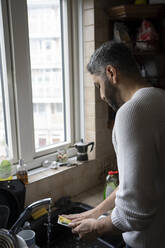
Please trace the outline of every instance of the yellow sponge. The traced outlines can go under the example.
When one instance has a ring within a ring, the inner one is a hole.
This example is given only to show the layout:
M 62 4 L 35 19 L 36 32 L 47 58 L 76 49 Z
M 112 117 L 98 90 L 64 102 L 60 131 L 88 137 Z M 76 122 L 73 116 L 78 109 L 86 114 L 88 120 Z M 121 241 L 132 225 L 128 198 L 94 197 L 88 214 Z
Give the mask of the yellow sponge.
M 48 213 L 49 212 L 45 209 L 47 208 L 41 208 L 32 213 L 32 218 L 35 220 Z
M 57 223 L 65 226 L 69 226 L 68 225 L 71 221 L 71 220 L 66 218 L 62 216 L 59 216 L 58 219 Z

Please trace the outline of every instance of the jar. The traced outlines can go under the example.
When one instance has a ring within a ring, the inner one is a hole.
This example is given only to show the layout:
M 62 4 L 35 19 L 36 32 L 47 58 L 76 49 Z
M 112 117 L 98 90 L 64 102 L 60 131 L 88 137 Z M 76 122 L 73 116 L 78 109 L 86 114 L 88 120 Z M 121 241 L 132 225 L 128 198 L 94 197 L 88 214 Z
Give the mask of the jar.
M 19 163 L 17 166 L 17 170 L 16 173 L 17 179 L 21 180 L 24 184 L 28 184 L 28 172 L 26 168 L 26 164 L 25 166 L 24 161 L 25 160 L 21 159 L 20 158 Z
M 106 199 L 115 189 L 118 185 L 119 184 L 118 175 L 118 171 L 109 171 L 107 176 L 106 179 L 106 183 L 104 193 L 104 199 Z

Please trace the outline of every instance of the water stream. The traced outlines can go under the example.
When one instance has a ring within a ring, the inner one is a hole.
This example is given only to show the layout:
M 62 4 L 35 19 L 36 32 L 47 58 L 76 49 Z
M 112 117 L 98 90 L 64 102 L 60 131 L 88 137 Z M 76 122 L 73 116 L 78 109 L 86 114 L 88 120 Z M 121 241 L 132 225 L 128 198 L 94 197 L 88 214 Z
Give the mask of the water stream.
M 50 241 L 51 227 L 52 226 L 51 221 L 51 204 L 49 204 L 48 213 L 48 218 L 47 233 L 47 248 L 50 248 Z

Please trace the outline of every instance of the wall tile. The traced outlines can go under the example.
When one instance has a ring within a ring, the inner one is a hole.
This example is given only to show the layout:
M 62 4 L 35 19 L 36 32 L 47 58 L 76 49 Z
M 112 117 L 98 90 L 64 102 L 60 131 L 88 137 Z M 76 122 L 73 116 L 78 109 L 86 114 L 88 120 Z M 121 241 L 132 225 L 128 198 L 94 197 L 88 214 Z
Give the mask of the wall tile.
M 88 72 L 84 72 L 84 87 L 88 87 L 86 88 L 90 87 L 93 87 L 93 79 L 91 74 L 87 71 Z
M 94 36 L 95 38 L 94 31 L 94 25 L 89 25 L 91 26 L 85 26 L 84 29 L 84 40 L 85 42 L 90 41 L 94 41 Z
M 96 103 L 87 103 L 85 106 L 85 119 L 89 117 L 90 117 L 94 118 L 95 121 L 95 104 Z
M 95 50 L 95 45 L 93 41 L 89 42 L 85 42 L 84 45 L 84 57 L 87 57 L 88 59 L 89 60 L 85 63 L 88 63 L 91 56 L 94 52 Z
M 90 25 L 94 25 L 94 9 L 87 9 L 89 10 L 85 10 L 83 16 L 83 25 L 87 26 Z
M 94 141 L 95 143 L 96 137 L 96 132 L 94 131 L 85 130 L 85 140 L 88 142 Z
M 85 87 L 84 90 L 85 100 L 85 104 L 94 103 L 95 103 L 95 90 L 94 85 L 92 86 L 91 84 L 91 87 Z
M 83 2 L 83 6 L 84 10 L 92 8 L 94 8 L 94 0 L 84 0 Z
M 90 56 L 85 56 L 84 59 L 84 73 L 88 73 L 87 67 L 87 63 L 88 64 L 90 60 Z
M 95 118 L 91 117 L 87 117 L 86 115 L 85 120 L 85 129 L 91 131 L 95 131 L 96 127 L 95 129 Z

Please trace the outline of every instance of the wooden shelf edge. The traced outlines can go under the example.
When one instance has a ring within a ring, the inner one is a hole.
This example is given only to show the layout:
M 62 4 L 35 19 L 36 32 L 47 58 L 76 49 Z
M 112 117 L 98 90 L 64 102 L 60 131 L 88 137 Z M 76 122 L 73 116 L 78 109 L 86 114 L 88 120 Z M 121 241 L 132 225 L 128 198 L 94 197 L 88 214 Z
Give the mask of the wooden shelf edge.
M 116 20 L 133 19 L 152 18 L 160 18 L 164 16 L 165 16 L 165 4 L 155 4 L 149 5 L 151 4 L 143 5 L 135 5 L 132 4 L 128 5 L 122 5 L 113 7 L 109 9 L 109 16 L 111 20 Z

